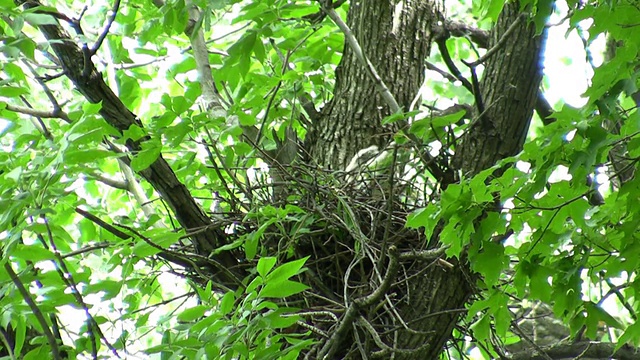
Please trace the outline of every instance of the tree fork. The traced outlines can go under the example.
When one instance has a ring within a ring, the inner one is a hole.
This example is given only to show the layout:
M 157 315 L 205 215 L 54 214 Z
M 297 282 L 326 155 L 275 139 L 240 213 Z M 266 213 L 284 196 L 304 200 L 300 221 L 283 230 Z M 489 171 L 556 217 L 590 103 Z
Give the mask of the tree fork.
M 484 75 L 480 83 L 481 97 L 484 101 L 487 124 L 476 121 L 462 138 L 453 160 L 453 167 L 470 176 L 494 165 L 499 160 L 516 154 L 521 150 L 529 125 L 541 78 L 540 59 L 544 36 L 536 36 L 534 25 L 526 20 L 522 22 L 518 3 L 506 4 L 492 33 L 489 48 L 494 49 L 486 61 Z M 425 67 L 424 61 L 430 50 L 437 9 L 434 3 L 405 2 L 400 17 L 402 33 L 395 31 L 394 15 L 399 10 L 388 4 L 381 6 L 366 6 L 356 2 L 351 5 L 347 22 L 360 44 L 365 54 L 402 107 L 406 109 L 422 83 Z M 392 133 L 380 124 L 380 120 L 390 114 L 368 73 L 368 69 L 360 63 L 349 47 L 345 46 L 343 58 L 336 72 L 335 98 L 323 109 L 320 117 L 308 134 L 307 149 L 317 163 L 331 169 L 343 169 L 357 151 L 369 145 L 385 145 Z M 447 259 L 454 266 L 446 269 L 427 261 L 414 261 L 410 267 L 421 274 L 408 280 L 408 291 L 412 296 L 398 305 L 397 310 L 408 326 L 372 341 L 383 341 L 396 351 L 395 359 L 438 358 L 459 319 L 460 310 L 471 297 L 473 285 L 464 254 L 460 260 Z M 380 21 L 372 23 L 372 17 Z

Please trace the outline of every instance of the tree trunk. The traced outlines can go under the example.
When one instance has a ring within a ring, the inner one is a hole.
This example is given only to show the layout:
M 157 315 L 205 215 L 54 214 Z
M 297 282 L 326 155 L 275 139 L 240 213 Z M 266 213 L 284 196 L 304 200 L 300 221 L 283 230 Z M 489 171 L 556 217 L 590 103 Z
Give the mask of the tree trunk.
M 494 47 L 514 22 L 518 21 L 517 28 L 508 35 L 496 53 L 488 59 L 480 86 L 481 98 L 484 106 L 483 113 L 473 122 L 456 151 L 454 159 L 454 167 L 471 176 L 493 165 L 501 159 L 515 155 L 520 152 L 525 141 L 542 75 L 541 70 L 541 58 L 544 36 L 535 36 L 535 26 L 518 13 L 519 3 L 507 3 L 492 32 L 489 49 Z
M 496 45 L 515 20 L 519 22 L 509 36 L 503 40 L 485 64 L 484 77 L 479 85 L 483 104 L 482 115 L 477 114 L 457 149 L 451 166 L 469 176 L 494 165 L 498 160 L 517 154 L 521 150 L 529 125 L 541 77 L 540 65 L 543 37 L 535 36 L 535 27 L 518 13 L 519 3 L 508 3 L 500 16 L 491 37 L 490 48 Z M 447 259 L 452 268 L 435 265 L 433 261 L 415 261 L 403 263 L 402 278 L 397 278 L 406 284 L 394 304 L 401 321 L 376 328 L 379 339 L 372 338 L 369 332 L 355 326 L 349 328 L 350 334 L 343 339 L 343 356 L 356 359 L 361 356 L 358 351 L 344 352 L 347 348 L 358 342 L 371 353 L 388 358 L 393 352 L 396 359 L 436 359 L 443 350 L 473 291 L 472 275 L 465 260 Z M 369 59 L 405 111 L 418 91 L 424 78 L 425 66 L 438 16 L 435 3 L 420 1 L 401 2 L 395 7 L 392 2 L 377 1 L 373 3 L 352 2 L 348 17 L 348 23 Z M 306 145 L 313 161 L 326 168 L 335 170 L 344 168 L 358 151 L 371 145 L 385 146 L 394 132 L 381 125 L 381 120 L 390 114 L 376 90 L 363 65 L 357 61 L 350 48 L 345 45 L 344 56 L 336 71 L 336 83 L 333 100 L 323 109 L 322 116 L 310 131 Z M 363 318 L 372 319 L 376 317 L 374 306 L 360 313 Z M 399 20 L 399 26 L 394 28 L 394 18 Z M 386 348 L 379 346 L 380 339 L 386 344 Z M 433 238 L 437 241 L 437 230 Z M 360 329 L 354 334 L 353 328 Z
M 433 35 L 431 29 L 435 19 L 436 4 L 431 1 L 404 1 L 395 6 L 393 2 L 379 0 L 374 2 L 352 2 L 347 19 L 348 24 L 361 46 L 364 53 L 376 69 L 401 107 L 406 111 L 419 90 L 425 75 L 425 60 L 429 53 Z M 352 157 L 360 150 L 372 145 L 382 148 L 387 145 L 394 131 L 393 127 L 381 125 L 381 120 L 391 114 L 375 87 L 366 70 L 349 47 L 345 46 L 342 59 L 336 71 L 336 82 L 333 100 L 323 109 L 320 120 L 314 124 L 307 138 L 306 148 L 315 162 L 325 168 L 335 170 L 344 170 Z

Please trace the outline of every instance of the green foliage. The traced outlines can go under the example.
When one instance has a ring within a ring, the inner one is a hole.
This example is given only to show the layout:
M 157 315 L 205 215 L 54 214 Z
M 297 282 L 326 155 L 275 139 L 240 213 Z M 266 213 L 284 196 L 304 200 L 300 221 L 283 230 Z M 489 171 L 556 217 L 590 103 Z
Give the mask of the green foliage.
M 170 2 L 158 9 L 150 2 L 121 7 L 99 54 L 113 64 L 100 70 L 123 103 L 143 121 L 144 129 L 133 125 L 122 134 L 101 119 L 102 104 L 92 104 L 70 91 L 74 86 L 63 77 L 47 85 L 59 93 L 70 123 L 44 120 L 51 137 L 38 136 L 39 124 L 26 121 L 7 109 L 7 104 L 20 104 L 20 97 L 29 96 L 36 108 L 45 109 L 49 101 L 23 65 L 13 60 L 23 57 L 32 60 L 41 55 L 33 39 L 38 25 L 58 24 L 50 15 L 22 11 L 10 3 L 0 3 L 4 17 L 0 21 L 2 48 L 0 99 L 3 150 L 0 154 L 0 224 L 3 264 L 9 259 L 25 285 L 38 279 L 40 286 L 33 296 L 43 314 L 62 314 L 83 309 L 93 314 L 92 320 L 77 321 L 74 326 L 64 314 L 61 325 L 71 331 L 74 354 L 94 352 L 87 321 L 107 329 L 113 345 L 120 352 L 134 344 L 135 350 L 162 354 L 163 358 L 186 356 L 197 358 L 297 358 L 300 351 L 310 346 L 311 340 L 293 332 L 283 336 L 280 332 L 301 320 L 294 309 L 282 305 L 280 299 L 296 295 L 308 288 L 294 279 L 307 259 L 299 259 L 276 266 L 276 258 L 259 257 L 259 275 L 245 289 L 219 296 L 219 292 L 193 284 L 200 297 L 199 305 L 178 303 L 188 289 L 183 286 L 175 287 L 153 255 L 182 243 L 185 234 L 164 228 L 172 222 L 161 206 L 153 219 L 142 215 L 125 192 L 104 186 L 100 179 L 123 180 L 118 147 L 129 141 L 145 140 L 130 160 L 133 171 L 144 171 L 163 153 L 186 187 L 196 196 L 202 196 L 205 209 L 212 204 L 211 193 L 228 191 L 222 184 L 231 182 L 231 175 L 203 164 L 196 156 L 198 145 L 195 139 L 208 131 L 220 145 L 220 168 L 255 164 L 251 149 L 223 119 L 206 117 L 195 104 L 201 94 L 200 84 L 189 77 L 196 65 L 191 54 L 177 51 L 189 47 L 189 39 L 183 35 L 188 17 L 184 1 Z M 210 39 L 220 35 L 211 28 L 214 22 L 230 30 L 239 28 L 247 30 L 219 39 L 215 44 L 220 54 L 210 55 L 215 78 L 234 98 L 229 114 L 238 116 L 243 126 L 264 122 L 278 130 L 280 122 L 290 121 L 296 95 L 304 89 L 326 97 L 332 86 L 331 77 L 342 47 L 342 36 L 331 27 L 313 29 L 294 19 L 318 12 L 318 6 L 299 3 L 243 3 L 236 18 L 218 17 L 231 7 L 231 2 L 200 4 L 225 11 L 206 12 L 198 25 Z M 2 325 L 16 329 L 15 352 L 25 348 L 28 328 L 42 328 L 3 270 L 0 274 Z M 257 214 L 265 225 L 239 243 L 249 260 L 259 255 L 261 234 L 269 227 L 282 221 L 301 222 L 292 231 L 292 240 L 309 221 L 298 210 L 266 209 Z M 107 8 L 88 5 L 81 24 L 100 33 Z M 84 209 L 130 236 L 122 239 L 75 212 L 76 206 Z M 52 351 L 43 338 L 29 346 L 28 358 L 41 358 Z M 265 116 L 261 114 L 267 96 L 275 97 L 274 106 Z M 287 71 L 278 54 L 284 53 L 295 71 Z M 141 195 L 154 198 L 151 187 L 142 183 Z M 82 9 L 76 4 L 64 5 L 78 15 Z M 112 325 L 116 323 L 134 327 L 121 332 Z M 271 131 L 264 131 L 265 142 L 274 141 Z M 104 147 L 103 139 L 111 139 L 117 147 Z M 80 299 L 69 292 L 71 287 L 78 288 Z M 33 268 L 47 268 L 35 275 Z M 269 94 L 276 85 L 281 91 Z
M 294 313 L 296 309 L 280 306 L 266 298 L 281 298 L 297 294 L 307 288 L 290 279 L 298 273 L 307 259 L 301 259 L 283 264 L 272 270 L 277 259 L 265 257 L 260 259 L 258 263 L 259 275 L 250 281 L 245 289 L 234 292 L 228 292 L 221 297 L 211 291 L 211 283 L 204 289 L 198 291 L 201 300 L 201 304 L 185 309 L 175 317 L 179 325 L 171 329 L 166 329 L 163 335 L 162 344 L 146 349 L 147 354 L 161 353 L 165 356 L 183 356 L 202 358 L 275 359 L 296 359 L 302 349 L 310 345 L 312 340 L 305 340 L 301 334 L 290 333 L 286 335 L 279 334 L 279 330 L 293 327 L 301 318 Z
M 241 218 L 256 226 L 239 229 L 217 218 L 216 204 L 231 213 L 230 199 L 246 187 L 259 188 L 265 175 L 261 152 L 243 135 L 243 127 L 260 126 L 260 149 L 273 150 L 289 126 L 304 140 L 308 128 L 301 123 L 299 94 L 313 94 L 312 103 L 323 106 L 333 95 L 334 71 L 342 56 L 344 35 L 327 20 L 317 25 L 300 19 L 319 13 L 317 2 L 269 0 L 249 1 L 192 1 L 202 9 L 199 19 L 190 24 L 187 1 L 167 1 L 157 8 L 152 1 L 122 4 L 106 39 L 93 58 L 109 87 L 142 124 L 119 130 L 102 119 L 106 103 L 89 103 L 51 57 L 53 43 L 44 40 L 36 27 L 59 24 L 52 15 L 16 7 L 13 1 L 0 0 L 0 210 L 0 326 L 15 329 L 14 351 L 29 360 L 49 357 L 52 347 L 40 333 L 56 326 L 48 315 L 58 315 L 69 357 L 119 353 L 157 355 L 161 358 L 294 359 L 314 343 L 299 309 L 288 304 L 300 299 L 309 286 L 299 281 L 308 258 L 295 259 L 293 249 L 302 237 L 325 225 L 298 206 L 255 205 L 262 199 L 244 199 L 254 207 L 241 209 Z M 640 323 L 633 318 L 638 311 L 640 252 L 640 178 L 621 179 L 625 169 L 637 169 L 640 156 L 640 119 L 633 95 L 638 90 L 638 7 L 633 1 L 622 1 L 568 2 L 570 31 L 591 20 L 584 46 L 592 47 L 604 34 L 621 43 L 611 59 L 594 69 L 583 107 L 558 106 L 553 121 L 529 138 L 522 152 L 472 177 L 464 178 L 441 191 L 432 185 L 429 199 L 406 219 L 406 227 L 424 229 L 428 247 L 446 246 L 446 256 L 469 263 L 478 297 L 465 318 L 477 345 L 490 345 L 495 338 L 510 344 L 519 337 L 511 332 L 514 299 L 544 302 L 569 327 L 571 335 L 600 339 L 624 343 L 640 344 Z M 163 156 L 177 176 L 169 185 L 178 194 L 186 188 L 224 232 L 243 231 L 234 241 L 197 256 L 194 264 L 179 257 L 185 268 L 177 272 L 162 256 L 193 247 L 190 236 L 204 229 L 176 230 L 175 213 L 148 184 L 129 174 L 129 170 L 160 177 L 149 167 Z M 463 110 L 442 116 L 428 116 L 420 110 L 385 117 L 384 124 L 411 121 L 409 132 L 428 145 L 454 153 L 456 139 L 470 127 Z M 252 273 L 234 290 L 216 288 L 214 281 L 186 284 L 182 278 L 210 270 L 209 256 L 232 251 Z M 225 104 L 226 117 L 204 108 L 201 102 L 204 93 L 187 32 L 201 30 L 209 44 L 211 72 Z M 473 103 L 473 96 L 459 84 L 428 78 L 429 106 L 441 101 Z M 477 0 L 470 9 L 456 4 L 465 20 L 479 18 L 478 27 L 488 29 L 505 5 L 503 0 Z M 86 34 L 73 40 L 93 44 L 106 23 L 107 5 L 89 4 L 80 22 Z M 349 200 L 340 194 L 335 214 L 355 238 L 358 253 L 367 242 Z M 478 59 L 477 47 L 465 38 L 451 39 L 445 44 L 453 59 Z M 532 20 L 541 31 L 554 6 L 551 0 L 520 1 L 533 10 Z M 84 2 L 50 1 L 47 9 L 73 17 L 83 12 Z M 23 283 L 46 322 L 39 320 L 17 287 Z M 622 145 L 626 168 L 615 168 L 610 159 Z M 140 146 L 128 155 L 122 150 L 131 142 Z M 481 350 L 487 358 L 499 356 L 488 346 Z M 442 67 L 442 55 L 434 52 L 430 60 Z M 272 194 L 255 191 L 256 198 L 268 199 Z M 3 266 L 7 265 L 18 275 L 16 281 Z M 96 327 L 105 333 L 104 340 L 97 336 Z M 593 202 L 594 195 L 602 196 L 602 203 Z M 273 232 L 281 236 L 275 244 Z

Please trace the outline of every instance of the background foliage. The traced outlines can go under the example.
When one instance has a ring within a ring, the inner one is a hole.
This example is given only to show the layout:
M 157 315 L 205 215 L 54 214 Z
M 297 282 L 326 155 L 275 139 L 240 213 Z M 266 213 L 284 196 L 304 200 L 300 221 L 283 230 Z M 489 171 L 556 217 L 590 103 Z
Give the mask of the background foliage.
M 184 358 L 295 359 L 312 345 L 319 329 L 303 328 L 305 316 L 320 316 L 302 302 L 281 300 L 304 292 L 309 286 L 298 281 L 307 260 L 294 258 L 291 244 L 329 224 L 302 207 L 270 205 L 263 151 L 276 149 L 291 128 L 303 139 L 308 129 L 300 94 L 312 94 L 310 101 L 320 108 L 334 95 L 335 69 L 343 53 L 344 33 L 322 14 L 318 4 L 301 1 L 146 1 L 111 4 L 49 1 L 44 8 L 28 9 L 0 0 L 0 117 L 2 121 L 0 164 L 0 264 L 0 325 L 15 341 L 0 343 L 7 357 L 38 359 L 52 354 L 51 337 L 60 339 L 62 357 Z M 442 224 L 440 239 L 449 258 L 465 257 L 478 274 L 476 295 L 442 358 L 462 358 L 472 354 L 496 358 L 499 346 L 528 341 L 520 326 L 534 309 L 546 309 L 569 330 L 564 336 L 637 346 L 640 341 L 638 310 L 640 246 L 640 183 L 634 173 L 640 158 L 640 124 L 637 87 L 640 7 L 631 0 L 567 2 L 568 11 L 557 16 L 583 39 L 585 52 L 594 69 L 581 107 L 555 103 L 553 115 L 536 118 L 522 152 L 471 178 L 465 177 L 430 198 L 413 202 L 420 207 L 406 218 L 406 227 L 423 230 L 427 239 Z M 246 220 L 241 237 L 214 251 L 234 250 L 254 269 L 237 289 L 222 289 L 192 262 L 176 253 L 190 246 L 189 234 L 199 229 L 181 229 L 152 186 L 133 174 L 147 169 L 162 153 L 180 181 L 220 227 L 231 234 Z M 96 50 L 91 59 L 109 86 L 141 123 L 121 132 L 101 117 L 102 104 L 89 103 L 64 73 L 38 27 L 63 24 L 81 45 Z M 413 113 L 411 132 L 435 149 L 454 150 L 445 140 L 460 136 L 467 129 L 460 116 L 436 117 L 432 109 L 473 102 L 473 96 L 456 83 L 435 75 L 426 80 L 420 108 Z M 213 76 L 226 109 L 224 116 L 214 116 L 200 100 L 203 94 L 188 34 L 204 31 Z M 502 0 L 445 3 L 448 14 L 484 30 L 490 28 L 504 5 Z M 477 49 L 466 37 L 448 39 L 446 46 L 454 59 L 477 60 Z M 551 12 L 553 1 L 521 1 L 534 10 L 533 20 L 541 32 Z M 338 216 L 355 232 L 357 220 L 346 198 Z M 260 127 L 259 147 L 242 137 L 244 127 Z M 593 66 L 593 53 L 607 50 L 605 63 Z M 287 235 L 276 245 L 263 242 L 274 232 Z M 440 52 L 432 51 L 430 62 L 445 70 Z M 127 153 L 124 145 L 141 140 L 139 152 Z M 192 5 L 201 9 L 196 21 L 189 22 Z M 430 186 L 433 175 L 421 174 L 421 181 Z M 349 5 L 344 4 L 336 11 L 345 18 Z M 320 182 L 339 182 L 326 173 Z M 324 313 L 328 320 L 338 322 L 333 313 Z M 502 211 L 486 213 L 498 204 Z

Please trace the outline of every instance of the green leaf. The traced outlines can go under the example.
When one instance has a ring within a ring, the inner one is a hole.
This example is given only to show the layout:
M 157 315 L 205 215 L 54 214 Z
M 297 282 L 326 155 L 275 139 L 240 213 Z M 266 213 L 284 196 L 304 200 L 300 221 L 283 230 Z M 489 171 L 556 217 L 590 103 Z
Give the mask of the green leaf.
M 13 10 L 16 6 L 12 0 L 0 0 L 0 8 L 2 8 L 8 10 Z M 15 351 L 18 353 L 20 352 Z
M 464 116 L 466 112 L 465 110 L 462 110 L 455 113 L 442 116 L 433 118 L 431 122 L 431 126 L 438 128 L 448 126 L 453 124 L 459 121 Z
M 202 305 L 198 305 L 187 309 L 183 311 L 176 317 L 179 322 L 191 322 L 199 319 L 203 317 L 205 313 L 209 310 L 208 306 Z
M 23 358 L 23 360 L 38 360 L 46 358 L 51 356 L 51 349 L 50 347 L 46 345 L 42 345 L 42 346 L 37 347 L 27 353 Z
M 101 102 L 97 103 L 85 102 L 82 106 L 83 112 L 85 116 L 94 115 L 98 114 L 99 112 L 102 108 L 102 104 Z
M 257 269 L 258 273 L 263 277 L 265 277 L 277 262 L 277 258 L 273 257 L 263 257 L 258 260 Z
M 175 113 L 179 115 L 183 113 L 189 109 L 192 105 L 192 103 L 188 101 L 187 100 L 184 96 L 177 96 L 172 98 L 172 108 Z
M 636 346 L 640 343 L 640 321 L 636 321 L 636 322 L 629 326 L 620 337 L 615 347 L 614 352 L 619 350 L 621 347 L 630 342 Z
M 104 301 L 109 300 L 115 298 L 119 294 L 121 290 L 123 285 L 123 281 L 110 280 L 101 280 L 97 282 L 87 285 L 83 291 L 83 294 L 96 294 L 104 291 L 104 295 L 100 297 Z
M 266 315 L 265 318 L 269 323 L 272 328 L 279 329 L 287 328 L 295 324 L 301 318 L 298 316 L 283 316 L 289 312 L 285 309 L 278 309 Z
M 29 93 L 29 90 L 25 88 L 21 87 L 11 86 L 0 86 L 0 96 L 7 97 L 18 97 L 22 95 L 25 95 Z
M 263 42 L 259 39 L 254 43 L 253 52 L 258 60 L 262 63 L 264 63 L 265 57 L 265 50 Z
M 406 225 L 408 228 L 412 228 L 416 229 L 421 227 L 425 227 L 425 235 L 427 239 L 430 239 L 434 229 L 440 218 L 440 214 L 441 212 L 436 205 L 430 204 L 425 208 L 419 209 L 415 211 L 408 215 Z
M 246 289 L 245 292 L 248 294 L 254 292 L 257 288 L 259 286 L 264 284 L 264 281 L 262 277 L 255 277 L 249 284 Z
M 17 354 L 21 353 L 21 351 L 24 345 L 26 337 L 26 329 L 27 331 L 26 323 L 22 317 L 18 317 L 15 321 L 12 321 L 12 324 L 15 330 L 15 335 L 14 352 Z
M 475 336 L 475 338 L 481 341 L 488 340 L 489 338 L 491 321 L 490 316 L 485 314 L 475 323 L 471 327 Z
M 555 3 L 555 0 L 537 0 L 537 4 L 533 21 L 536 27 L 536 35 L 540 35 L 544 29 L 548 19 L 553 12 Z
M 87 149 L 85 150 L 75 150 L 67 151 L 64 155 L 64 160 L 67 165 L 83 164 L 88 163 L 94 163 L 98 160 L 116 156 L 117 155 L 110 151 L 98 149 Z
M 161 128 L 166 127 L 172 124 L 175 119 L 177 118 L 177 114 L 172 111 L 165 111 L 161 116 L 153 118 L 154 126 L 158 128 Z
M 230 291 L 226 293 L 225 294 L 220 301 L 219 305 L 220 313 L 223 315 L 230 313 L 233 309 L 235 302 L 235 296 L 233 292 Z
M 15 44 L 26 57 L 30 59 L 35 61 L 35 52 L 37 45 L 32 39 L 21 38 L 16 44 Z
M 310 287 L 296 281 L 286 280 L 282 281 L 276 281 L 268 282 L 259 293 L 260 297 L 265 297 L 284 298 L 293 295 L 297 294 L 304 291 Z
M 498 283 L 499 278 L 505 267 L 508 263 L 508 258 L 504 254 L 504 248 L 501 243 L 496 243 L 490 240 L 488 241 L 484 241 L 480 250 L 473 258 L 472 265 L 473 263 L 473 269 L 484 276 L 484 281 L 487 286 L 491 287 Z
M 266 228 L 266 224 L 263 224 L 257 231 L 249 234 L 245 237 L 244 248 L 245 253 L 245 257 L 250 260 L 256 256 L 257 252 L 258 245 L 262 234 Z
M 140 127 L 134 124 L 132 124 L 129 128 L 123 131 L 123 138 L 122 140 L 130 139 L 134 141 L 137 141 L 148 135 L 147 134 L 145 130 L 144 130 Z
M 3 68 L 2 69 L 5 73 L 9 77 L 14 81 L 20 83 L 24 82 L 26 79 L 26 77 L 21 67 L 20 67 L 14 63 L 11 63 L 7 62 L 3 64 Z M 0 106 L 0 110 L 4 109 L 4 106 Z
M 55 259 L 54 253 L 49 250 L 44 248 L 40 244 L 26 245 L 18 244 L 12 252 L 11 255 L 19 258 L 31 261 L 35 263 L 42 261 Z
M 530 274 L 530 287 L 531 297 L 534 299 L 538 299 L 546 302 L 551 300 L 551 287 L 549 283 L 549 278 L 552 274 L 550 270 L 539 266 L 532 266 L 533 269 Z
M 381 124 L 384 125 L 394 123 L 400 120 L 403 120 L 416 115 L 420 113 L 419 109 L 411 112 L 404 113 L 400 112 L 401 113 L 395 113 L 386 117 L 382 119 Z
M 492 23 L 496 21 L 505 3 L 505 0 L 473 0 L 473 6 L 474 14 L 484 19 L 488 19 L 492 20 Z
M 28 13 L 23 15 L 27 22 L 34 26 L 45 25 L 59 25 L 56 19 L 52 15 L 44 13 Z
M 506 337 L 509 330 L 511 326 L 512 317 L 507 303 L 506 297 L 503 306 L 500 306 L 495 309 L 493 314 L 496 332 L 497 335 L 501 337 Z
M 229 48 L 228 52 L 230 56 L 227 65 L 238 64 L 236 68 L 242 78 L 244 78 L 248 72 L 251 61 L 250 56 L 253 50 L 257 37 L 256 31 L 248 31 L 242 38 Z
M 298 3 L 291 3 L 285 8 L 281 8 L 281 16 L 284 18 L 301 18 L 316 13 L 320 10 L 318 5 L 314 3 L 308 3 L 304 4 Z
M 191 326 L 190 331 L 195 332 L 193 333 L 198 333 L 206 330 L 216 322 L 220 320 L 223 317 L 218 313 L 214 313 L 212 314 L 207 316 L 199 320 L 194 324 Z M 193 320 L 197 320 L 199 318 L 197 318 Z
M 619 329 L 624 329 L 624 326 L 616 319 L 601 307 L 590 301 L 584 303 L 585 308 L 587 311 L 587 318 L 589 322 L 595 320 L 595 323 L 591 323 L 594 330 L 594 332 L 599 331 L 600 327 L 599 321 L 603 321 L 607 325 L 614 328 Z
M 300 270 L 305 263 L 309 259 L 309 255 L 307 257 L 289 262 L 279 266 L 269 274 L 266 278 L 266 283 L 278 282 L 286 280 L 295 275 L 299 273 Z
M 157 141 L 147 141 L 142 144 L 143 150 L 139 152 L 135 155 L 131 161 L 131 166 L 134 171 L 138 172 L 146 169 L 157 160 L 161 153 L 162 145 Z

